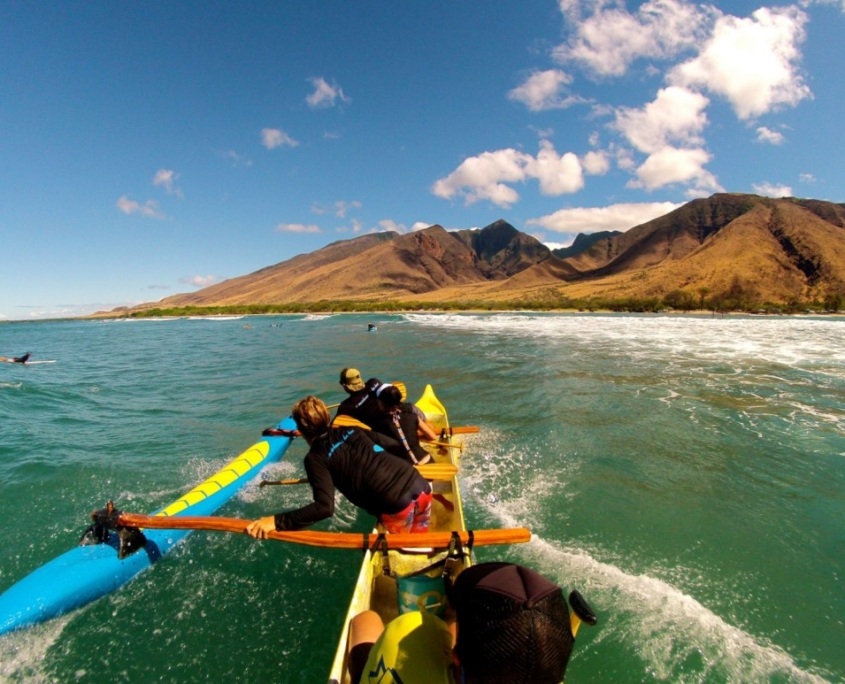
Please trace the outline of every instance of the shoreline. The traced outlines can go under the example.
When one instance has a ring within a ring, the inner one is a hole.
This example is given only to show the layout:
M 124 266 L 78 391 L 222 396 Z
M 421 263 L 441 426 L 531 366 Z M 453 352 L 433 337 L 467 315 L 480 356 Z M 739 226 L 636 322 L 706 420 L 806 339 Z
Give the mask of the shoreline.
M 687 310 L 635 311 L 618 311 L 607 309 L 584 310 L 579 309 L 495 309 L 472 308 L 468 309 L 409 309 L 405 310 L 379 309 L 368 311 L 323 311 L 271 312 L 232 314 L 186 314 L 137 316 L 125 315 L 91 315 L 74 318 L 54 319 L 41 319 L 46 320 L 110 320 L 181 319 L 220 320 L 242 318 L 292 316 L 323 316 L 328 317 L 341 315 L 360 316 L 390 316 L 411 314 L 432 315 L 461 315 L 545 314 L 566 315 L 617 315 L 718 317 L 743 316 L 759 318 L 776 317 L 794 317 L 845 318 L 845 311 L 829 312 L 766 312 L 716 311 L 704 309 Z

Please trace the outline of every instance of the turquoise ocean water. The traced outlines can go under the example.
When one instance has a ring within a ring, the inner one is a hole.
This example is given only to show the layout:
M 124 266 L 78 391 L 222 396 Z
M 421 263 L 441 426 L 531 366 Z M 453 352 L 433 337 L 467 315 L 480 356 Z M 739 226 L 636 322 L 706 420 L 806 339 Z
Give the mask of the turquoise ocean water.
M 431 382 L 456 424 L 480 425 L 481 433 L 467 439 L 461 479 L 468 522 L 475 528 L 528 525 L 535 539 L 527 545 L 478 549 L 479 560 L 505 558 L 533 566 L 567 588 L 579 588 L 600 616 L 598 627 L 582 629 L 569 671 L 568 682 L 843 682 L 845 673 L 845 320 L 829 318 L 796 318 L 523 314 L 519 315 L 287 316 L 238 319 L 15 323 L 0 325 L 0 355 L 33 354 L 33 360 L 56 360 L 51 365 L 0 364 L 0 591 L 77 542 L 91 511 L 112 498 L 124 511 L 151 512 L 169 503 L 250 445 L 307 392 L 340 401 L 339 369 L 349 365 L 385 380 L 404 380 L 414 398 Z M 324 682 L 360 560 L 359 552 L 313 549 L 200 531 L 123 589 L 70 615 L 0 638 L 0 682 Z M 249 487 L 219 511 L 228 516 L 252 518 L 303 504 L 309 489 Z M 342 500 L 335 518 L 317 529 L 368 531 L 372 520 Z M 268 469 L 268 478 L 300 476 L 305 444 L 297 439 L 283 462 Z

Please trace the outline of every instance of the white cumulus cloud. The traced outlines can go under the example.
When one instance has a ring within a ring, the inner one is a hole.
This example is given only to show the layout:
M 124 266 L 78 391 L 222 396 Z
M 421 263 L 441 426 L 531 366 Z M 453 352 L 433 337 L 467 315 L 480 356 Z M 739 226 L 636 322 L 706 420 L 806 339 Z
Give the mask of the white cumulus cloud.
M 756 131 L 757 134 L 756 139 L 757 142 L 775 145 L 781 145 L 785 140 L 784 136 L 779 132 L 764 126 L 759 126 Z
M 682 87 L 669 87 L 660 90 L 655 99 L 641 109 L 621 108 L 616 113 L 615 126 L 638 151 L 646 153 L 654 153 L 672 143 L 679 143 L 683 145 L 700 145 L 703 141 L 701 134 L 707 123 L 706 108 L 709 100 L 699 93 Z
M 549 215 L 528 220 L 525 224 L 539 226 L 549 230 L 574 236 L 581 232 L 586 234 L 603 231 L 624 231 L 668 213 L 682 205 L 669 202 L 657 202 L 653 203 L 621 203 L 603 207 L 573 207 L 559 210 Z
M 678 0 L 652 0 L 642 4 L 634 14 L 613 3 L 596 3 L 596 11 L 589 17 L 576 23 L 574 38 L 554 50 L 553 55 L 560 63 L 576 62 L 599 77 L 624 75 L 634 61 L 641 58 L 668 59 L 695 45 L 705 30 L 711 10 L 707 7 L 699 7 L 692 3 Z M 570 3 L 563 3 L 561 7 L 566 17 L 576 18 Z
M 808 19 L 806 14 L 796 6 L 778 8 L 760 8 L 749 17 L 721 16 L 716 22 L 712 35 L 696 57 L 675 67 L 669 75 L 670 82 L 679 85 L 702 88 L 724 97 L 730 102 L 739 118 L 745 120 L 766 113 L 781 105 L 795 105 L 812 94 L 804 82 L 798 67 L 801 55 L 799 48 L 805 37 L 804 27 Z
M 684 149 L 667 146 L 653 153 L 636 169 L 636 179 L 628 184 L 632 187 L 652 190 L 671 184 L 685 184 L 694 186 L 691 194 L 697 195 L 713 193 L 722 189 L 713 175 L 704 169 L 704 165 L 711 160 L 711 156 L 706 150 L 699 148 Z
M 508 207 L 519 199 L 519 194 L 505 183 L 523 182 L 526 177 L 525 168 L 532 157 L 515 149 L 509 148 L 484 153 L 465 159 L 456 170 L 444 178 L 437 180 L 431 189 L 435 196 L 445 199 L 450 199 L 463 194 L 468 205 L 484 198 L 502 207 Z
M 433 194 L 444 199 L 452 199 L 461 195 L 468 205 L 480 200 L 487 200 L 506 209 L 519 200 L 519 194 L 510 184 L 523 183 L 529 180 L 538 180 L 541 193 L 552 196 L 576 192 L 584 186 L 584 173 L 605 173 L 610 165 L 600 152 L 592 152 L 585 156 L 586 164 L 572 151 L 559 155 L 550 141 L 540 140 L 540 149 L 536 157 L 511 148 L 488 152 L 466 159 L 449 175 L 436 181 L 432 187 Z

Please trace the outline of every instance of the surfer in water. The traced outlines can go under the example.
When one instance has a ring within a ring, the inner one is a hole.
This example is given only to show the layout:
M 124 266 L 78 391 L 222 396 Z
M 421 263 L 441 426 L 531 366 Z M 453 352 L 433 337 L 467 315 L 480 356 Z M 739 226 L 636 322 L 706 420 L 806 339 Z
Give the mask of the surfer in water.
M 0 357 L 0 361 L 4 362 L 13 363 L 20 363 L 25 364 L 31 356 L 31 352 L 27 352 L 27 353 L 21 356 L 17 357 Z

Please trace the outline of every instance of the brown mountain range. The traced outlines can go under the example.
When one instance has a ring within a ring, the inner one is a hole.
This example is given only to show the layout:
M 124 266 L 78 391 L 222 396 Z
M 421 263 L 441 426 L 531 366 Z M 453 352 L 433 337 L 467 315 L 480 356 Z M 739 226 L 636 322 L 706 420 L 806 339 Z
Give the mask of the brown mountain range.
M 700 299 L 739 294 L 753 302 L 783 303 L 816 301 L 845 296 L 845 204 L 795 198 L 775 199 L 743 194 L 721 194 L 695 200 L 668 214 L 623 232 L 580 237 L 571 247 L 554 253 L 537 240 L 500 220 L 480 230 L 447 231 L 438 224 L 410 234 L 376 233 L 330 244 L 323 248 L 189 294 L 178 294 L 134 309 L 263 304 L 303 304 L 331 300 L 467 303 L 537 301 L 559 299 L 611 301 L 628 298 L 657 298 L 670 302 L 681 297 Z

